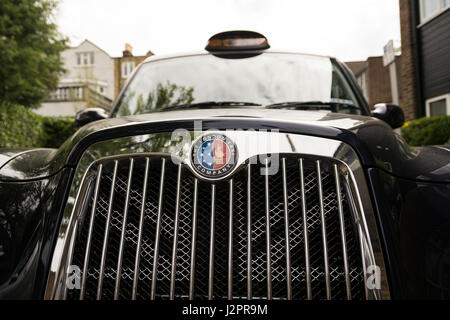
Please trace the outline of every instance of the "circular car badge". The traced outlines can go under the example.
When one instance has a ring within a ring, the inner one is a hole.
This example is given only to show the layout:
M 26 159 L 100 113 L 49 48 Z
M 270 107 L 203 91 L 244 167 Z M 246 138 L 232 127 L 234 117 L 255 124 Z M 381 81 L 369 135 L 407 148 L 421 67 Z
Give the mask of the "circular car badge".
M 237 149 L 234 143 L 227 137 L 221 134 L 208 134 L 203 136 L 194 143 L 192 150 L 191 158 L 193 167 L 197 173 L 204 177 L 214 179 L 222 177 L 228 174 L 235 167 L 237 159 Z

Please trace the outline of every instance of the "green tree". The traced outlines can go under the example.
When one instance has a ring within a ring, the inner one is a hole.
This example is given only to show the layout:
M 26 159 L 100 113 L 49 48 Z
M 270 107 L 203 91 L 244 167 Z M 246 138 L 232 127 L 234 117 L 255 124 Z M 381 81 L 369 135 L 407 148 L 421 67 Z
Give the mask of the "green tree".
M 149 92 L 146 103 L 141 94 L 138 98 L 136 112 L 138 114 L 161 109 L 168 106 L 175 105 L 192 103 L 194 100 L 193 94 L 194 90 L 192 87 L 188 88 L 167 81 L 166 86 L 158 82 L 156 90 Z
M 136 96 L 136 92 L 129 89 L 119 103 L 118 116 L 126 116 L 134 114 L 142 114 L 157 111 L 169 106 L 192 103 L 195 99 L 193 95 L 194 91 L 194 87 L 185 87 L 168 81 L 164 84 L 158 83 L 155 89 L 149 92 L 145 99 L 142 93 Z
M 67 39 L 61 36 L 57 30 L 57 26 L 52 20 L 57 4 L 56 0 L 0 0 L 0 101 L 7 103 L 16 103 L 31 107 L 38 107 L 40 102 L 46 97 L 49 91 L 56 88 L 59 76 L 64 71 L 60 54 L 67 46 Z

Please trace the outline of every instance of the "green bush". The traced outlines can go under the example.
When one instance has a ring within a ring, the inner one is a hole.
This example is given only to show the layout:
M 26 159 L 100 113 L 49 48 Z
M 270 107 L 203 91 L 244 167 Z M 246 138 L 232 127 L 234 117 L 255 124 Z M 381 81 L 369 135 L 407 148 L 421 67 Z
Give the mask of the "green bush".
M 45 141 L 43 143 L 45 147 L 54 148 L 59 148 L 77 129 L 74 119 L 70 117 L 42 117 L 42 121 L 44 132 L 44 137 Z
M 422 118 L 408 122 L 402 127 L 402 135 L 409 145 L 414 146 L 437 145 L 441 145 L 450 144 L 450 116 L 437 116 L 431 117 Z
M 38 147 L 57 148 L 76 131 L 76 126 L 73 118 L 67 117 L 46 117 L 36 114 L 30 109 L 20 105 L 0 103 L 0 148 L 25 148 Z
M 38 147 L 42 147 L 42 137 L 44 133 L 41 117 L 25 107 L 19 105 L 9 104 L 0 104 L 0 148 L 15 148 Z

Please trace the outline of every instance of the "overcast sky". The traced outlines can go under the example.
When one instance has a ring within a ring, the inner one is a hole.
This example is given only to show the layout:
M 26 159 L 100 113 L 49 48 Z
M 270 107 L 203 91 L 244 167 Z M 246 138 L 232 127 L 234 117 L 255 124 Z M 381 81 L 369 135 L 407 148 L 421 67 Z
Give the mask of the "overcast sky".
M 228 0 L 61 0 L 56 18 L 61 33 L 69 37 L 73 46 L 78 45 L 83 39 L 89 39 L 113 56 L 120 56 L 126 42 L 132 44 L 134 55 L 144 55 L 149 49 L 156 54 L 172 53 L 204 49 L 208 37 L 218 32 L 239 29 L 259 31 L 267 37 L 272 48 L 278 49 L 335 56 L 344 61 L 363 60 L 369 56 L 382 55 L 384 45 L 391 39 L 400 41 L 400 33 L 398 0 Z

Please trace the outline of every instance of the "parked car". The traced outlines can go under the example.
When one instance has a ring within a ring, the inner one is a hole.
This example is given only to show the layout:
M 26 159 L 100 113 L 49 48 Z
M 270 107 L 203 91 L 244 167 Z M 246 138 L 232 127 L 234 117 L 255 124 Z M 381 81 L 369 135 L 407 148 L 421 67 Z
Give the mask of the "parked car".
M 403 112 L 399 106 L 379 103 L 372 112 L 354 78 L 345 65 L 334 58 L 272 50 L 263 34 L 247 31 L 233 31 L 218 34 L 210 38 L 204 51 L 170 56 L 152 56 L 139 65 L 119 95 L 109 116 L 92 108 L 77 115 L 77 121 L 82 127 L 58 149 L 4 150 L 0 151 L 0 298 L 9 299 L 368 299 L 448 298 L 450 291 L 450 156 L 448 147 L 411 148 L 392 130 L 403 125 Z

